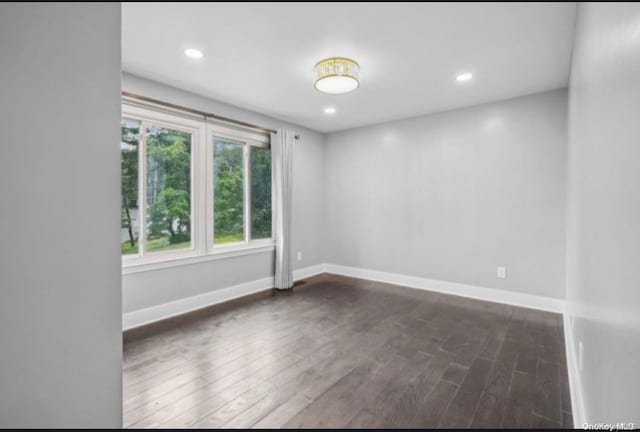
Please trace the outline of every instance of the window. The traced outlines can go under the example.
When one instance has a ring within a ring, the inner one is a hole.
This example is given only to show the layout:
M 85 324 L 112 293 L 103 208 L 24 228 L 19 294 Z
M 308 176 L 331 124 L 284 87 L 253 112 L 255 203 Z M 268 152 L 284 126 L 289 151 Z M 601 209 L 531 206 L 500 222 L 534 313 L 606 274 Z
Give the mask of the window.
M 213 142 L 214 150 L 213 158 L 214 172 L 214 244 L 238 243 L 244 240 L 244 145 L 214 138 Z
M 272 212 L 271 159 L 268 135 L 217 124 L 211 124 L 171 112 L 124 104 L 121 128 L 121 189 L 122 199 L 121 222 L 121 249 L 125 266 L 159 262 L 182 258 L 204 257 L 221 253 L 272 245 Z
M 250 151 L 251 204 L 251 239 L 263 239 L 272 237 L 272 208 L 271 165 L 271 153 L 269 149 L 258 147 L 252 147 Z
M 138 164 L 140 137 L 140 122 L 135 120 L 123 119 L 121 126 L 121 197 L 122 201 L 121 214 L 121 247 L 123 255 L 134 254 L 138 253 L 139 230 L 138 225 L 138 191 L 139 187 L 138 178 Z
M 232 141 L 213 136 L 213 238 L 214 246 L 239 243 L 271 238 L 272 217 L 271 212 L 271 164 L 270 149 L 265 146 Z
M 192 135 L 186 132 L 166 128 L 154 125 L 150 125 L 145 128 L 146 150 L 146 173 L 145 177 L 146 191 L 146 218 L 145 251 L 154 252 L 187 248 L 191 248 L 191 221 L 192 217 L 191 202 L 191 147 Z

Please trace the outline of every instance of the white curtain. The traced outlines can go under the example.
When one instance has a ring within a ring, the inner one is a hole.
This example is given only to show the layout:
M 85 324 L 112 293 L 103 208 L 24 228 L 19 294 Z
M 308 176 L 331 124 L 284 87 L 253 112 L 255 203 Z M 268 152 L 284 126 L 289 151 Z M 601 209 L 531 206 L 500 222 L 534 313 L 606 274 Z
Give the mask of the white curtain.
M 293 286 L 291 239 L 292 200 L 293 152 L 295 132 L 281 129 L 276 133 L 271 133 L 271 150 L 274 191 L 275 233 L 275 289 L 287 289 Z

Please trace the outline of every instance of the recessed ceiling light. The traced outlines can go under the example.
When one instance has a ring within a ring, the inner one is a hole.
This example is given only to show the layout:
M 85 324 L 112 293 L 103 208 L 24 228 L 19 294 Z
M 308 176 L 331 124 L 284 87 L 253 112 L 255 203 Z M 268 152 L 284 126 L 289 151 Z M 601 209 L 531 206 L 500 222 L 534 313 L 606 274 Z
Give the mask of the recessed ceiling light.
M 463 73 L 456 76 L 456 80 L 460 82 L 465 81 L 471 80 L 473 76 L 472 73 Z
M 193 48 L 189 48 L 184 50 L 184 54 L 188 57 L 194 59 L 200 59 L 204 57 L 204 53 L 200 50 Z
M 333 94 L 337 94 L 346 93 L 354 90 L 359 87 L 359 64 L 353 60 L 347 58 L 337 57 L 322 60 L 316 64 L 314 68 L 315 72 L 315 81 L 314 85 L 317 90 L 324 93 Z
M 324 108 L 324 113 L 327 114 L 335 114 L 336 112 L 336 108 L 334 107 L 328 107 Z

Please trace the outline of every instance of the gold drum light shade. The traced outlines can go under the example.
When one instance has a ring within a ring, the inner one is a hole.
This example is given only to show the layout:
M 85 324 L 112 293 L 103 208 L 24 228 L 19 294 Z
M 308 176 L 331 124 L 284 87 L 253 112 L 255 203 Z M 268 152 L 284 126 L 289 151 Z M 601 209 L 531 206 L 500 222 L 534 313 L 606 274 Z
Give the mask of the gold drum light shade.
M 359 72 L 360 68 L 358 63 L 351 59 L 339 57 L 335 57 L 322 60 L 316 64 L 314 68 L 315 72 L 315 88 L 321 92 L 331 94 L 337 94 L 346 93 L 354 90 L 359 87 Z

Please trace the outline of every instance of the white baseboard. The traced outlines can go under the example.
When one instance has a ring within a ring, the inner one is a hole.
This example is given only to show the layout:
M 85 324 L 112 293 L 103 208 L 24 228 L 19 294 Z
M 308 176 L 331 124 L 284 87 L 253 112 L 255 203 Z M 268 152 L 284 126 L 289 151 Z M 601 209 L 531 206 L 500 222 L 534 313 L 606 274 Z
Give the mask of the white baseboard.
M 326 263 L 325 268 L 326 273 L 330 273 L 381 282 L 461 296 L 471 298 L 563 314 L 565 337 L 565 347 L 566 351 L 573 419 L 575 428 L 582 428 L 586 421 L 581 383 L 578 373 L 577 360 L 574 349 L 573 333 L 568 318 L 569 314 L 565 310 L 565 301 L 559 299 L 469 285 L 372 270 Z
M 410 287 L 488 301 L 564 314 L 565 342 L 574 426 L 580 429 L 586 421 L 581 384 L 578 373 L 573 336 L 563 300 L 515 292 L 405 275 L 333 264 L 318 264 L 293 271 L 294 281 L 325 273 L 329 273 Z M 127 330 L 244 296 L 273 288 L 274 284 L 273 276 L 245 283 L 178 300 L 123 314 L 123 329 Z
M 326 264 L 316 264 L 318 265 L 309 266 L 304 268 L 298 269 L 293 271 L 293 277 L 295 281 L 321 274 L 326 272 Z
M 274 284 L 273 277 L 269 277 L 216 290 L 195 296 L 189 297 L 150 307 L 130 312 L 124 314 L 123 319 L 123 329 L 127 330 L 161 320 L 182 314 L 247 295 L 273 288 Z
M 168 318 L 220 303 L 251 294 L 270 289 L 274 287 L 274 281 L 273 276 L 261 279 L 244 283 L 194 296 L 173 301 L 126 313 L 123 316 L 123 330 L 128 330 Z M 293 271 L 294 281 L 310 277 L 324 272 L 325 267 L 324 263 L 295 270 Z
M 314 276 L 325 272 L 404 286 L 506 304 L 560 313 L 564 313 L 564 300 L 531 295 L 527 294 L 444 281 L 333 264 L 318 264 L 293 271 L 294 281 Z M 123 317 L 123 329 L 127 330 L 171 317 L 254 293 L 273 288 L 274 284 L 273 277 L 268 277 L 209 292 L 202 294 L 126 313 Z
M 381 282 L 421 289 L 499 303 L 558 313 L 564 313 L 564 300 L 527 294 L 516 292 L 457 283 L 386 272 L 332 264 L 326 264 L 326 272 L 341 275 Z
M 570 318 L 570 312 L 565 309 L 564 316 L 564 324 L 565 346 L 569 381 L 574 428 L 578 429 L 583 428 L 587 420 L 584 406 L 584 402 L 581 382 L 579 374 L 578 361 L 575 351 L 573 331 L 571 327 Z

